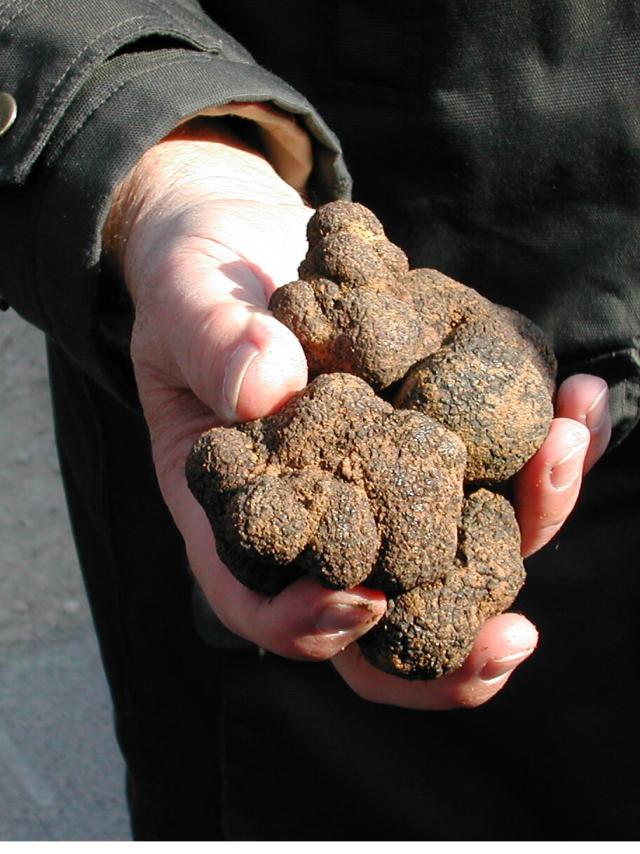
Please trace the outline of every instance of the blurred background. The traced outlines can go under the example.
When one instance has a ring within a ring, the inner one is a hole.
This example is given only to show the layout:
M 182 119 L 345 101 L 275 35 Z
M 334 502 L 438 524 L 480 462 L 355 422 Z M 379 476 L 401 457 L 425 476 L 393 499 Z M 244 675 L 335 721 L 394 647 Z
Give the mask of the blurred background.
M 43 336 L 10 311 L 0 314 L 0 840 L 125 840 L 130 838 L 124 795 L 124 767 L 112 731 L 111 706 L 71 537 L 54 445 Z

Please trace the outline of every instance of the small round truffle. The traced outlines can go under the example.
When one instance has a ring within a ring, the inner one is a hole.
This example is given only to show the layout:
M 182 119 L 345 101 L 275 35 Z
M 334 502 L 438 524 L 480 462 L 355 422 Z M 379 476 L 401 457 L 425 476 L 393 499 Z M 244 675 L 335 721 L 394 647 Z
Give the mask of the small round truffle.
M 409 366 L 435 349 L 441 343 L 414 306 L 411 293 L 402 286 L 402 278 L 408 271 L 408 262 L 402 250 L 387 240 L 381 225 L 372 213 L 361 205 L 335 201 L 319 209 L 308 225 L 309 251 L 299 270 L 300 279 L 277 290 L 271 298 L 270 308 L 274 315 L 292 330 L 303 344 L 312 375 L 323 372 L 347 371 L 361 377 L 376 388 L 383 388 L 403 377 Z

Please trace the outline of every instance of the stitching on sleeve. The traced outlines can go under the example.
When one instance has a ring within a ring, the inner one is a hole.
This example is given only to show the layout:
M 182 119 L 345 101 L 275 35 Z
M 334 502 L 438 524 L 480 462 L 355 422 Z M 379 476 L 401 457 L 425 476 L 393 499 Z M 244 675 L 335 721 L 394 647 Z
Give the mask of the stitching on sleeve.
M 180 13 L 176 12 L 176 10 L 169 8 L 158 0 L 142 0 L 162 10 L 175 21 L 181 24 L 187 24 L 187 19 L 190 18 L 192 23 L 196 23 L 202 26 L 203 21 L 192 11 L 180 7 Z
M 127 18 L 105 31 L 83 47 L 77 55 L 68 61 L 67 66 L 64 71 L 52 85 L 32 119 L 32 127 L 36 128 L 43 113 L 48 109 L 49 113 L 55 113 L 60 99 L 52 100 L 56 92 L 68 76 L 79 64 L 83 56 L 91 50 L 93 46 L 115 32 L 128 29 L 129 25 L 134 22 L 147 21 L 166 33 L 166 27 L 162 27 L 157 17 L 147 14 L 142 14 Z M 46 133 L 48 127 L 44 126 L 37 130 L 33 143 L 28 149 L 33 150 L 38 148 L 43 137 Z M 173 34 L 180 38 L 190 38 L 189 34 L 177 31 Z M 156 0 L 146 0 L 157 5 Z M 179 24 L 178 18 L 174 18 Z
M 69 74 L 74 69 L 85 54 L 90 51 L 96 43 L 98 43 L 106 37 L 120 29 L 123 29 L 134 21 L 145 20 L 156 20 L 147 15 L 139 15 L 126 19 L 108 30 L 103 32 L 97 37 L 89 43 L 72 59 L 68 63 L 64 71 L 53 84 L 44 98 L 43 102 L 36 112 L 32 120 L 32 126 L 37 126 L 41 116 L 46 109 L 50 107 L 50 111 L 54 113 L 59 101 L 55 100 L 51 101 L 56 91 L 61 85 Z M 36 148 L 47 129 L 46 127 L 42 127 L 37 133 L 33 143 L 30 147 L 31 149 Z
M 172 60 L 168 60 L 159 65 L 149 68 L 142 69 L 114 86 L 102 97 L 100 101 L 93 105 L 89 112 L 63 140 L 60 145 L 59 150 L 60 154 L 72 141 L 102 105 L 106 103 L 119 91 L 124 88 L 136 79 L 157 72 L 158 68 L 164 68 L 168 66 L 175 66 L 183 64 L 189 64 L 195 61 L 206 62 L 213 61 L 209 54 L 195 54 L 188 58 L 181 58 Z
M 30 7 L 36 4 L 39 0 L 24 0 L 24 2 L 15 10 L 13 15 L 6 20 L 0 27 L 0 34 L 6 30 L 8 26 L 22 14 Z

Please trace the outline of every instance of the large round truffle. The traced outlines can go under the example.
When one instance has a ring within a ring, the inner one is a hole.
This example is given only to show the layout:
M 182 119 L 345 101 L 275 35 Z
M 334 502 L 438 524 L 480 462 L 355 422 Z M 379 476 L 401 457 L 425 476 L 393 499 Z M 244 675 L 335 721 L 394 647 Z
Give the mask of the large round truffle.
M 502 482 L 514 475 L 537 450 L 546 437 L 553 414 L 552 381 L 554 366 L 539 347 L 535 335 L 522 335 L 526 319 L 509 312 L 487 311 L 479 305 L 474 314 L 458 324 L 437 351 L 411 368 L 394 399 L 395 406 L 414 409 L 428 414 L 463 438 L 468 454 L 468 465 L 465 477 L 468 481 Z

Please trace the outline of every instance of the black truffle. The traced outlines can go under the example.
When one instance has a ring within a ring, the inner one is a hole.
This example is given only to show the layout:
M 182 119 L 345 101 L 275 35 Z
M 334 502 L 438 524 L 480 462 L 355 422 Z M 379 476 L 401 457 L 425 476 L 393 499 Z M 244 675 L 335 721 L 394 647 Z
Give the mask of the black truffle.
M 524 316 L 508 308 L 492 304 L 475 291 L 434 270 L 409 270 L 405 255 L 385 238 L 382 227 L 372 214 L 360 205 L 336 201 L 320 209 L 309 223 L 309 253 L 300 268 L 301 279 L 275 291 L 270 304 L 275 316 L 295 333 L 303 345 L 312 373 L 346 371 L 362 377 L 380 392 L 402 379 L 402 383 L 393 400 L 395 406 L 426 412 L 458 434 L 468 449 L 468 481 L 501 482 L 514 475 L 535 452 L 546 436 L 553 413 L 552 399 L 556 368 L 555 356 L 541 331 Z
M 199 438 L 187 462 L 187 482 L 211 521 L 221 559 L 244 584 L 262 593 L 275 594 L 304 574 L 314 574 L 325 586 L 346 589 L 362 583 L 382 590 L 390 596 L 385 616 L 360 642 L 367 659 L 382 670 L 407 678 L 434 678 L 454 670 L 463 663 L 484 620 L 510 607 L 524 580 L 518 527 L 511 504 L 494 490 L 519 470 L 542 444 L 553 416 L 555 357 L 542 332 L 519 312 L 492 304 L 473 290 L 433 270 L 410 270 L 405 254 L 386 239 L 380 222 L 363 206 L 338 202 L 322 207 L 308 223 L 309 251 L 299 270 L 300 279 L 276 291 L 270 303 L 276 317 L 291 328 L 304 346 L 313 380 L 276 415 L 230 428 L 215 428 Z
M 276 415 L 230 428 L 220 427 L 204 433 L 192 450 L 186 468 L 189 487 L 206 511 L 213 529 L 220 557 L 242 582 L 259 592 L 273 594 L 304 573 L 313 573 L 327 586 L 345 589 L 368 580 L 387 592 L 405 591 L 445 575 L 457 550 L 457 525 L 463 498 L 462 482 L 466 456 L 462 441 L 437 422 L 422 413 L 396 410 L 378 397 L 364 381 L 345 373 L 319 376 Z

